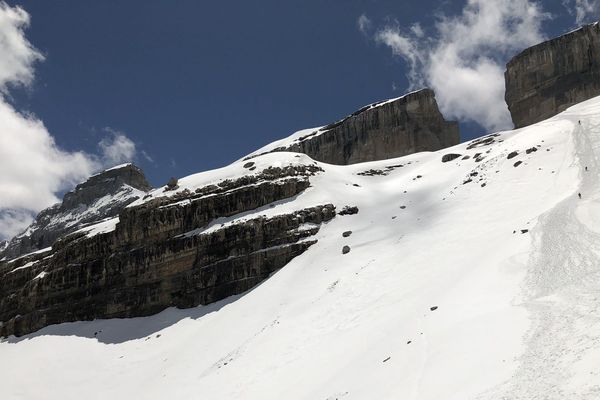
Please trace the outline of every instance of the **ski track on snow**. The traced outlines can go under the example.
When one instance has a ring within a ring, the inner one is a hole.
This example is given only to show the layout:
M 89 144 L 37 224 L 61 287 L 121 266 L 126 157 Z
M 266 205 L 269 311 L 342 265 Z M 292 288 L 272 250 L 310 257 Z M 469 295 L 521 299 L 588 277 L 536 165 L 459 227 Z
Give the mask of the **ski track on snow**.
M 587 228 L 576 216 L 577 208 L 585 204 L 587 198 L 599 199 L 600 195 L 598 180 L 600 173 L 600 124 L 580 123 L 575 115 L 571 120 L 576 126 L 572 135 L 576 156 L 579 161 L 581 184 L 579 189 L 541 217 L 532 234 L 534 248 L 530 260 L 524 287 L 526 306 L 532 321 L 532 326 L 526 337 L 526 350 L 520 359 L 520 366 L 512 378 L 498 387 L 482 395 L 478 399 L 527 400 L 596 400 L 600 398 L 600 359 L 596 359 L 596 367 L 588 372 L 595 377 L 582 384 L 569 385 L 573 375 L 571 367 L 591 352 L 600 349 L 600 258 L 600 235 Z M 598 200 L 592 200 L 592 206 L 600 207 Z M 582 200 L 578 200 L 578 193 L 582 193 Z

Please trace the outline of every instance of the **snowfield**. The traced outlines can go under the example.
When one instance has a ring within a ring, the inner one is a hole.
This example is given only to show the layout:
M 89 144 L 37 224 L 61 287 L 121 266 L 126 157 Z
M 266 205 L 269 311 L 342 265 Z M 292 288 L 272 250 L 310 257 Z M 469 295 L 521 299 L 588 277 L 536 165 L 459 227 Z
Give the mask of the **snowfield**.
M 260 215 L 273 215 L 332 201 L 339 211 L 346 205 L 359 207 L 358 215 L 337 216 L 318 231 L 318 243 L 251 291 L 207 306 L 184 310 L 169 309 L 153 317 L 60 324 L 21 338 L 11 337 L 0 342 L 0 398 L 5 399 L 342 399 L 400 399 L 423 400 L 541 399 L 600 400 L 600 97 L 578 105 L 553 118 L 530 127 L 493 135 L 434 153 L 420 153 L 396 159 L 344 166 L 317 163 L 325 171 L 311 178 L 311 187 L 294 199 L 225 221 L 216 221 L 208 229 Z M 241 161 L 224 168 L 179 179 L 180 188 L 196 187 L 249 173 Z M 269 166 L 315 162 L 304 155 L 277 153 L 255 157 L 256 173 Z M 443 154 L 461 154 L 457 159 L 442 163 Z M 96 231 L 108 230 L 116 221 L 105 221 Z M 152 192 L 152 198 L 170 194 L 161 188 Z M 343 245 L 351 247 L 349 254 L 341 254 Z

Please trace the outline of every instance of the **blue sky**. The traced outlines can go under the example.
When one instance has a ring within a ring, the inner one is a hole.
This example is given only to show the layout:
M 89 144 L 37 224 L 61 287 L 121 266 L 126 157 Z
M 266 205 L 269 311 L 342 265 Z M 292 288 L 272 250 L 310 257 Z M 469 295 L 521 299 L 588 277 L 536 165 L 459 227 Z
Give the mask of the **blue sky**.
M 410 88 L 449 78 L 429 73 L 436 46 L 447 39 L 434 23 L 458 17 L 457 24 L 465 24 L 465 1 L 334 0 L 274 1 L 165 1 L 39 1 L 8 1 L 8 7 L 19 5 L 31 19 L 19 30 L 41 56 L 24 62 L 31 72 L 31 79 L 14 79 L 6 85 L 4 100 L 21 115 L 42 123 L 62 155 L 90 155 L 94 162 L 86 164 L 65 163 L 45 188 L 49 196 L 22 208 L 30 214 L 45 206 L 89 171 L 130 157 L 141 166 L 154 186 L 164 184 L 170 176 L 180 176 L 225 165 L 263 145 L 300 129 L 335 121 L 363 105 L 383 99 L 400 96 Z M 597 16 L 596 1 L 575 0 L 535 2 L 524 0 L 488 0 L 484 5 L 516 3 L 536 6 L 538 13 L 530 20 L 540 22 L 533 37 L 553 37 Z M 491 126 L 502 126 L 502 115 L 495 122 L 487 119 L 488 109 L 480 109 L 474 120 L 449 99 L 446 107 L 461 118 L 464 140 L 481 134 Z M 494 54 L 497 43 L 478 42 L 475 58 L 482 52 L 499 65 L 533 36 L 526 36 L 522 41 L 512 40 L 513 32 L 490 32 L 511 42 Z M 16 211 L 23 202 L 15 194 L 10 201 L 0 198 L 0 237 L 9 235 L 16 229 L 1 218 L 3 210 Z M 104 151 L 120 139 L 125 148 L 112 155 Z M 416 46 L 410 51 L 397 45 L 400 37 Z M 415 55 L 420 61 L 411 68 L 410 61 Z M 423 34 L 414 35 L 417 22 Z M 80 175 L 63 169 L 80 170 Z M 23 226 L 27 218 L 17 218 Z M 365 22 L 361 31 L 357 21 Z

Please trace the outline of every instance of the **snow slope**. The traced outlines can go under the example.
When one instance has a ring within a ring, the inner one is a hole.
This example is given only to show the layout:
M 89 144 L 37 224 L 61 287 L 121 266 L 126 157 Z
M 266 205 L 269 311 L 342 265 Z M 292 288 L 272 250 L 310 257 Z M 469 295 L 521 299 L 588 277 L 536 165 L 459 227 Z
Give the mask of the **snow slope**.
M 32 335 L 0 341 L 0 398 L 5 399 L 191 399 L 461 399 L 600 399 L 600 104 L 599 97 L 576 106 L 551 119 L 524 129 L 501 133 L 480 144 L 466 143 L 434 153 L 422 153 L 396 159 L 348 166 L 319 165 L 326 171 L 311 178 L 312 186 L 294 200 L 256 213 L 273 214 L 327 202 L 360 207 L 358 215 L 338 216 L 319 230 L 318 243 L 252 291 L 208 306 L 185 310 L 170 309 L 152 317 L 52 325 Z M 180 179 L 181 187 L 192 188 L 247 172 L 240 161 L 222 169 Z M 287 152 L 256 157 L 257 172 L 266 165 L 314 162 L 308 158 Z M 460 153 L 461 157 L 442 164 L 443 154 Z M 386 175 L 358 175 L 367 170 L 385 171 Z M 350 254 L 342 255 L 343 245 L 351 246 Z M 152 196 L 168 195 L 159 188 Z M 351 229 L 349 238 L 341 234 Z

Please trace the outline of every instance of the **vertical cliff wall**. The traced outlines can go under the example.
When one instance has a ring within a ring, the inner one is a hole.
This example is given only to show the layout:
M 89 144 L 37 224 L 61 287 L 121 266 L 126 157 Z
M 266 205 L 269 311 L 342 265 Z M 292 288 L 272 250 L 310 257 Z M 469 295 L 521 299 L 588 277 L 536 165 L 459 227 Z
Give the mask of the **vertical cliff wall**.
M 318 161 L 340 165 L 344 165 L 393 158 L 423 151 L 434 151 L 458 144 L 460 140 L 458 122 L 446 121 L 439 110 L 433 90 L 423 89 L 395 99 L 369 105 L 339 121 L 315 130 L 284 145 L 274 148 L 265 148 L 258 151 L 255 155 L 273 151 L 287 151 L 303 153 Z
M 156 198 L 122 209 L 112 228 L 96 234 L 84 229 L 59 238 L 50 249 L 0 263 L 0 336 L 21 335 L 55 323 L 102 318 L 142 316 L 158 312 L 167 307 L 189 307 L 209 303 L 249 290 L 317 242 L 313 236 L 320 230 L 320 224 L 335 217 L 335 207 L 330 204 L 299 208 L 292 212 L 270 216 L 258 215 L 250 219 L 240 218 L 243 214 L 283 201 L 290 201 L 309 187 L 309 177 L 323 170 L 313 165 L 266 168 L 259 173 L 200 187 L 193 191 L 187 189 L 176 191 L 155 191 Z M 210 229 L 208 224 L 219 219 L 223 222 Z
M 557 38 L 547 41 L 527 49 L 515 57 L 508 63 L 505 75 L 506 83 L 506 101 L 516 129 L 544 120 L 561 112 L 573 105 L 591 98 L 600 95 L 600 25 L 595 23 Z

